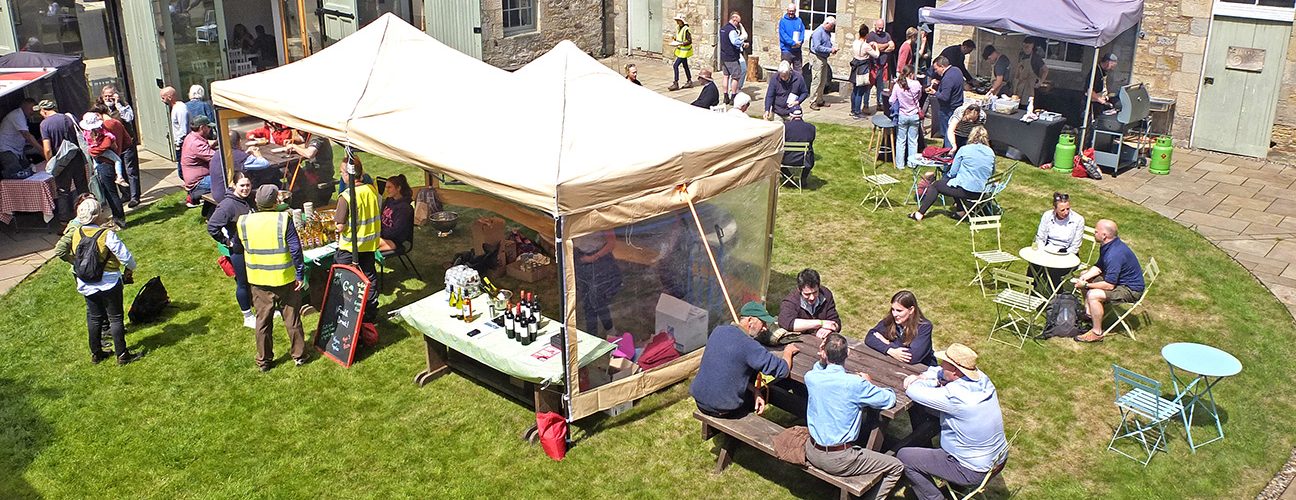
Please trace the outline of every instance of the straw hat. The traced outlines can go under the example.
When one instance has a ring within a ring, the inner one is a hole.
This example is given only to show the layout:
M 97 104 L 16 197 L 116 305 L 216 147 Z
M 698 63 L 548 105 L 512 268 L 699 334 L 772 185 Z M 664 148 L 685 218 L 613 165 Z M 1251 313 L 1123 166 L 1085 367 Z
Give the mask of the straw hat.
M 947 349 L 934 352 L 935 356 L 938 360 L 947 362 L 957 367 L 962 371 L 964 375 L 973 380 L 978 380 L 984 375 L 977 367 L 977 362 L 978 356 L 976 352 L 967 346 L 960 343 L 955 343 L 950 345 Z

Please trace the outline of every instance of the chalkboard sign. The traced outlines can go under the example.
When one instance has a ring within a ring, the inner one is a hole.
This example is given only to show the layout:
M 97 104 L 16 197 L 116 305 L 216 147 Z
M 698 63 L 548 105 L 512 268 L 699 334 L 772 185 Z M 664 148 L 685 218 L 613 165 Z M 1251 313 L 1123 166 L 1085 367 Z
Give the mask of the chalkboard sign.
M 323 354 L 347 368 L 353 363 L 362 325 L 361 321 L 371 292 L 370 282 L 360 269 L 351 265 L 334 264 L 330 269 L 326 285 L 323 303 L 319 309 L 320 317 L 313 344 Z

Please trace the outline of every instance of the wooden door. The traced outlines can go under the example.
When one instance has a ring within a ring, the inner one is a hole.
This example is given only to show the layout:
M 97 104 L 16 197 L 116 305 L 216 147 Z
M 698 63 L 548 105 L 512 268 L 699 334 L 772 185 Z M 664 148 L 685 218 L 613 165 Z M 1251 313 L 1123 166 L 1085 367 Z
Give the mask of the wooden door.
M 320 10 L 323 46 L 326 47 L 355 32 L 359 26 L 356 17 L 356 0 L 324 0 Z
M 424 17 L 427 33 L 441 42 L 474 58 L 481 59 L 482 55 L 481 22 L 481 3 L 477 0 L 440 0 L 424 2 Z
M 1203 77 L 1196 107 L 1192 143 L 1194 147 L 1255 157 L 1265 157 L 1269 147 L 1284 66 L 1284 57 L 1291 34 L 1291 23 L 1220 16 L 1212 21 Z

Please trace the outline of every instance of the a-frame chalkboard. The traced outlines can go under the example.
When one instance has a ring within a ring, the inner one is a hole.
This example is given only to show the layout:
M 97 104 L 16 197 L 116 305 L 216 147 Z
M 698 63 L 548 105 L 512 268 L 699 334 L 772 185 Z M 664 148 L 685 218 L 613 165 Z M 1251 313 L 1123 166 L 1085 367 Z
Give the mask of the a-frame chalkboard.
M 360 269 L 352 265 L 334 264 L 330 269 L 326 285 L 323 303 L 319 309 L 320 317 L 313 343 L 320 352 L 345 367 L 349 367 L 353 362 L 360 338 L 361 320 L 367 307 L 369 294 L 372 293 L 370 282 Z

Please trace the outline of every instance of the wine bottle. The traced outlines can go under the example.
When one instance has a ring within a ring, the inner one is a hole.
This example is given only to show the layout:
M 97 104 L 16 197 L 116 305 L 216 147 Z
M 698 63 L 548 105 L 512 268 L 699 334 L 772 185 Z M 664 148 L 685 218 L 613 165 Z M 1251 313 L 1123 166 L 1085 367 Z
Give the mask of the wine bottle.
M 527 321 L 527 340 L 523 345 L 529 345 L 536 340 L 538 331 L 538 322 L 533 311 L 531 317 Z
M 517 335 L 517 340 L 524 345 L 531 343 L 527 339 L 527 323 L 528 317 L 522 314 L 520 304 L 518 313 L 519 317 L 516 321 Z
M 454 307 L 454 289 L 453 285 L 447 285 L 446 292 L 447 290 L 447 307 Z
M 494 285 L 488 277 L 482 276 L 482 283 L 484 287 L 489 294 L 493 296 L 498 292 L 498 288 Z
M 461 298 L 460 310 L 461 314 L 461 319 L 466 322 L 470 320 L 471 316 L 471 299 L 465 296 Z
M 507 338 L 511 340 L 516 338 L 515 323 L 515 319 L 512 308 L 506 308 L 504 315 L 504 325 Z
M 529 304 L 527 300 L 527 291 L 522 291 L 520 295 L 519 302 L 519 311 L 523 317 L 529 317 Z

